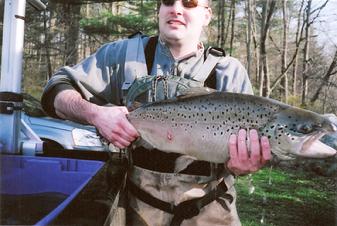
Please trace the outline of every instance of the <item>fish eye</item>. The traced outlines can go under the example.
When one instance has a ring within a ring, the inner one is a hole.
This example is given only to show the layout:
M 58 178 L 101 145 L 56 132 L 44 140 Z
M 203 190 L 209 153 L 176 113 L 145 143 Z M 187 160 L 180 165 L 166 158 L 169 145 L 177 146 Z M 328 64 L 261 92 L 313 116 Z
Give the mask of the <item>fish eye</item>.
M 297 127 L 297 131 L 303 134 L 307 134 L 312 132 L 313 130 L 313 126 L 308 124 L 301 124 L 303 125 L 298 125 Z

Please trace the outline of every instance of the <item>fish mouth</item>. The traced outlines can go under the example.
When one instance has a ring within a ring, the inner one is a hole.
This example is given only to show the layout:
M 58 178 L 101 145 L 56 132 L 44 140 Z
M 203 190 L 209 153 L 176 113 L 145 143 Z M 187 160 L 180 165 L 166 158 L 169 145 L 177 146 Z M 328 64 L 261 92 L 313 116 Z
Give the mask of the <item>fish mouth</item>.
M 320 141 L 320 138 L 327 134 L 329 134 L 325 132 L 318 132 L 318 133 L 312 136 L 307 140 L 305 141 L 299 154 L 300 156 L 314 158 L 325 158 L 330 157 L 336 155 L 336 151 L 335 149 Z

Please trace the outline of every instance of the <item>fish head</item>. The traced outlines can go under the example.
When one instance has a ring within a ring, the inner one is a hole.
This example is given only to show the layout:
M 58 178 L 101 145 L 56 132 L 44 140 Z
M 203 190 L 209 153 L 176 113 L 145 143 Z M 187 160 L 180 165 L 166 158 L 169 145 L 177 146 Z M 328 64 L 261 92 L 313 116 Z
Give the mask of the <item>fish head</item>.
M 331 147 L 335 149 L 337 149 L 337 132 L 330 134 L 328 134 L 324 136 L 320 139 L 324 144 L 326 144 Z M 328 117 L 334 124 L 337 128 L 337 116 L 333 114 L 325 114 L 324 116 Z
M 269 137 L 273 153 L 279 158 L 285 160 L 292 159 L 296 157 L 317 158 L 324 158 L 332 156 L 336 154 L 336 150 L 320 141 L 320 138 L 327 134 L 330 134 L 337 131 L 337 126 L 327 117 L 313 112 L 298 108 L 286 106 L 274 115 L 274 117 L 269 121 L 268 125 L 262 129 L 262 134 L 266 135 Z

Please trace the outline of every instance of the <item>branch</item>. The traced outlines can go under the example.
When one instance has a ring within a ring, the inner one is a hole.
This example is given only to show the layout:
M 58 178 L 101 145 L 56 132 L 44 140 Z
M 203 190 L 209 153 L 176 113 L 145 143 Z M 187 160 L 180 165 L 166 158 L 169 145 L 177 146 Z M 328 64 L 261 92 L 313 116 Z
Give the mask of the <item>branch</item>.
M 337 64 L 337 49 L 334 56 L 334 57 L 330 65 L 328 70 L 325 75 L 322 79 L 320 84 L 317 90 L 311 99 L 310 102 L 313 103 L 317 100 L 321 91 L 324 86 L 324 85 L 328 83 L 333 71 L 335 68 Z
M 303 21 L 301 28 L 298 40 L 295 40 L 296 48 L 295 52 L 291 60 L 285 69 L 285 71 L 275 80 L 270 89 L 270 92 L 272 92 L 276 87 L 282 79 L 286 74 L 288 71 L 290 67 L 294 62 L 298 53 L 300 44 L 304 39 L 305 38 L 302 38 L 305 23 Z M 303 1 L 302 2 L 303 4 Z
M 309 26 L 314 23 L 314 22 L 319 16 L 323 8 L 325 7 L 329 0 L 326 0 L 325 3 L 322 4 L 322 5 L 311 12 L 310 11 L 310 15 L 314 14 L 317 10 L 318 12 L 314 18 L 308 23 L 308 27 Z
M 271 41 L 273 45 L 277 51 L 278 52 L 281 54 L 281 50 L 280 49 L 275 42 L 271 35 L 272 34 L 269 34 L 269 38 Z

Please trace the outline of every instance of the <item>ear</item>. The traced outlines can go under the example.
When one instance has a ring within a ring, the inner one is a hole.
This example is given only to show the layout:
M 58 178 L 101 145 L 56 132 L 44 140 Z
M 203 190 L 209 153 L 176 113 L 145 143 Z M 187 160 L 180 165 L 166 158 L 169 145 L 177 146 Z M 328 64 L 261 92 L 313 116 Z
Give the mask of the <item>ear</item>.
M 205 17 L 204 26 L 208 26 L 209 22 L 210 23 L 212 16 L 212 9 L 209 7 L 204 9 L 206 10 Z

